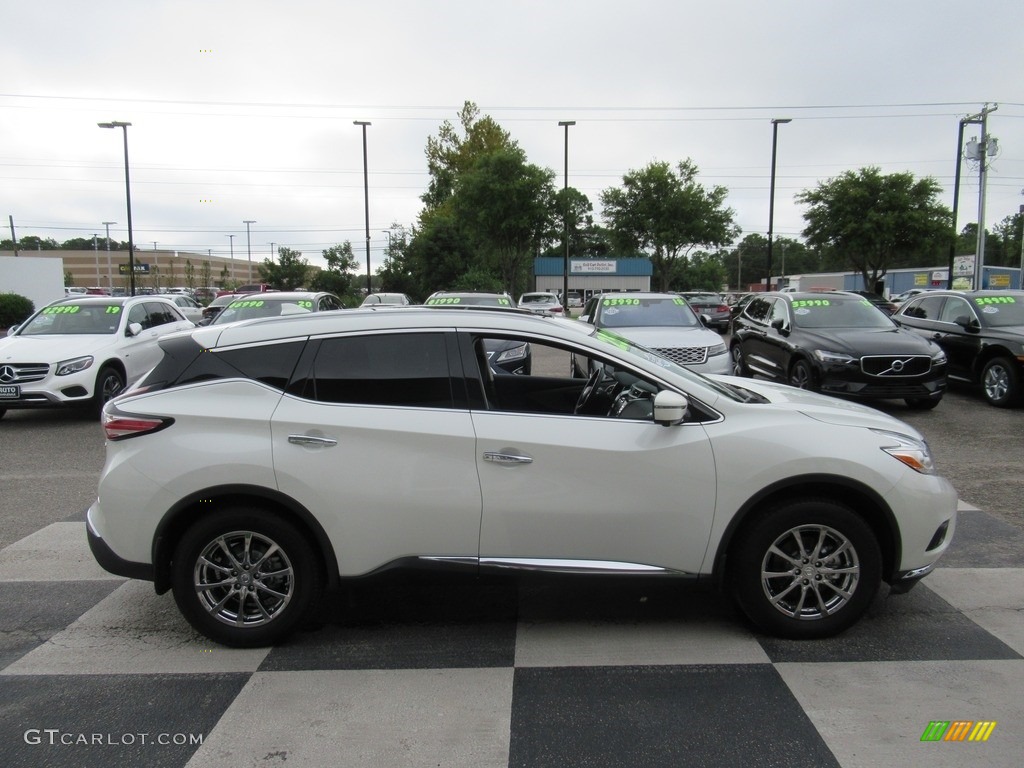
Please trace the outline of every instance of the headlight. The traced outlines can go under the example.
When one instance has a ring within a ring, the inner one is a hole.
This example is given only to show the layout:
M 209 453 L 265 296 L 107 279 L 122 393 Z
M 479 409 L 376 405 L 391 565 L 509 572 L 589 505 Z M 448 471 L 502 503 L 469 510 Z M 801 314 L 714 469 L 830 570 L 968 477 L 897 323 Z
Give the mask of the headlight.
M 947 361 L 947 357 L 945 353 L 941 348 L 934 354 L 933 354 L 931 359 L 933 365 L 944 365 Z
M 873 429 L 871 431 L 884 438 L 890 444 L 881 446 L 881 449 L 917 472 L 924 474 L 934 474 L 935 470 L 930 452 L 925 442 L 903 434 L 883 430 Z
M 816 349 L 813 354 L 821 362 L 827 364 L 839 365 L 852 364 L 856 363 L 857 359 L 845 353 Z
M 521 359 L 525 358 L 529 349 L 529 345 L 525 343 L 504 351 L 499 354 L 497 358 L 498 363 Z
M 708 357 L 712 357 L 728 353 L 727 352 L 727 349 L 724 343 L 721 343 L 708 347 L 707 351 Z
M 85 356 L 64 361 L 57 363 L 55 372 L 57 376 L 66 376 L 86 369 L 90 367 L 94 360 L 92 356 Z

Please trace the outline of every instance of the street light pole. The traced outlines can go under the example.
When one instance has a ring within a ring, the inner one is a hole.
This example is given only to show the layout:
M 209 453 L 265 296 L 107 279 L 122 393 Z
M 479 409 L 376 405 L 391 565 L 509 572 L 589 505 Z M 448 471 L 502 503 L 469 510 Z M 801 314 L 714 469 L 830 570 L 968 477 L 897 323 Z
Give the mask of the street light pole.
M 257 222 L 254 220 L 245 220 L 242 222 L 246 224 L 247 244 L 248 272 L 247 282 L 252 283 L 252 273 L 251 250 L 250 229 L 250 225 Z
M 568 141 L 569 127 L 575 125 L 576 121 L 561 121 L 557 124 L 564 128 L 564 185 L 563 189 L 564 201 L 563 219 L 564 223 L 564 251 L 562 304 L 565 315 L 569 315 L 568 296 L 569 256 L 569 221 L 568 174 Z
M 357 121 L 352 124 L 361 126 L 362 130 L 363 157 L 364 175 L 364 199 L 365 221 L 366 251 L 367 273 L 367 296 L 372 292 L 372 288 L 370 266 L 370 243 L 369 224 L 368 201 L 368 173 L 367 150 L 367 137 L 366 128 L 372 123 L 365 121 Z
M 229 237 L 230 251 L 230 279 L 235 282 L 234 266 L 233 257 L 233 240 L 234 234 L 229 234 L 228 237 Z
M 767 241 L 767 275 L 766 290 L 771 290 L 773 235 L 774 203 L 775 191 L 776 167 L 777 141 L 778 125 L 792 122 L 789 118 L 775 118 L 771 119 L 772 127 L 772 145 L 770 179 L 770 190 L 769 213 Z
M 113 121 L 105 123 L 98 123 L 98 127 L 112 129 L 120 127 L 123 132 L 125 177 L 127 212 L 127 218 L 129 253 L 128 261 L 129 273 L 129 295 L 135 296 L 135 268 L 133 234 L 131 207 L 127 130 L 131 123 L 118 121 Z
M 116 222 L 102 222 L 106 229 L 106 245 L 107 257 L 108 287 L 113 293 L 112 278 L 112 273 L 110 249 L 110 239 L 109 230 L 110 226 L 116 224 Z

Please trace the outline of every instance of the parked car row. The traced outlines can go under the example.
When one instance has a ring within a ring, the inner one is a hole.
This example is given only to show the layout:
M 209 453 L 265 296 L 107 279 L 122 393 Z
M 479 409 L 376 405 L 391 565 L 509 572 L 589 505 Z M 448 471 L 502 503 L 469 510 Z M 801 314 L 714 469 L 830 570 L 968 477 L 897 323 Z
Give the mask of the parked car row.
M 1024 291 L 922 291 L 902 302 L 891 315 L 861 294 L 837 291 L 817 292 L 776 292 L 752 294 L 735 307 L 730 340 L 733 374 L 741 376 L 755 375 L 828 394 L 865 399 L 903 399 L 914 408 L 933 408 L 940 402 L 948 379 L 979 387 L 988 403 L 1001 407 L 1019 404 L 1024 397 Z

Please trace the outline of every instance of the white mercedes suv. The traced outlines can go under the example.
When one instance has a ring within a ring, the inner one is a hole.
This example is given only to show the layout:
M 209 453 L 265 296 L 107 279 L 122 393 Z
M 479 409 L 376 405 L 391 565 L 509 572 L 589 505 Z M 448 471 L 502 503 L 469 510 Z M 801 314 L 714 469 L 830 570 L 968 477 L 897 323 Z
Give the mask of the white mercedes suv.
M 157 343 L 163 335 L 195 327 L 169 299 L 152 296 L 121 297 L 99 296 L 75 296 L 57 301 L 41 309 L 0 341 L 0 418 L 10 409 L 77 407 L 99 409 L 126 386 L 134 383 L 161 359 L 162 352 Z
M 138 386 L 105 405 L 102 424 L 109 442 L 97 500 L 88 511 L 88 538 L 96 560 L 114 574 L 154 581 L 157 592 L 172 590 L 181 611 L 198 631 L 228 646 L 258 646 L 276 643 L 317 607 L 321 589 L 395 565 L 444 565 L 473 574 L 492 567 L 592 574 L 659 575 L 715 582 L 763 632 L 794 638 L 822 637 L 842 631 L 863 615 L 884 580 L 901 593 L 932 569 L 955 534 L 957 500 L 953 488 L 934 471 L 927 446 L 917 430 L 878 411 L 781 385 L 738 378 L 705 378 L 608 330 L 556 317 L 457 306 L 345 311 L 216 325 L 162 339 L 163 360 Z M 494 339 L 530 344 L 534 361 L 529 375 L 495 375 L 485 356 Z M 597 360 L 587 380 L 570 375 L 572 358 Z

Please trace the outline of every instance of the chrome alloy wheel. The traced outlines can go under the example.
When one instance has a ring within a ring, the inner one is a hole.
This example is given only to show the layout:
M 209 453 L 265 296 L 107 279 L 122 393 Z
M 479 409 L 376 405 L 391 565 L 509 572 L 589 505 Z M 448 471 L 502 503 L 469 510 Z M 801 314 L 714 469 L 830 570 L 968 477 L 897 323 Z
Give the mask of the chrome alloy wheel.
M 1007 369 L 1000 365 L 990 365 L 985 369 L 982 383 L 987 399 L 991 402 L 1001 402 L 1007 398 L 1011 388 L 1009 373 Z
M 817 620 L 841 610 L 853 597 L 861 577 L 861 566 L 857 552 L 850 540 L 833 528 L 822 525 L 804 525 L 790 529 L 777 538 L 764 555 L 761 566 L 761 581 L 764 592 L 772 606 L 786 616 L 801 620 Z
M 295 578 L 292 565 L 286 553 L 271 538 L 249 531 L 234 531 L 216 537 L 205 546 L 196 560 L 193 572 L 193 582 L 197 596 L 203 609 L 220 622 L 235 627 L 254 627 L 268 624 L 285 609 L 295 593 Z

